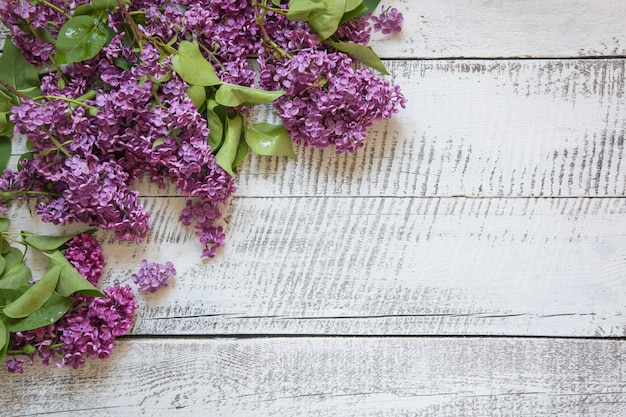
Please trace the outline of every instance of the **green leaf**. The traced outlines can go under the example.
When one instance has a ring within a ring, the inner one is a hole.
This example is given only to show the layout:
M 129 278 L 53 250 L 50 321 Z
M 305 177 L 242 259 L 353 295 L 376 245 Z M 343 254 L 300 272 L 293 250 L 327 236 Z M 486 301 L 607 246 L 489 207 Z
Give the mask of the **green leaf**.
M 5 232 L 7 231 L 10 225 L 10 220 L 7 218 L 0 218 L 0 233 Z
M 14 102 L 12 97 L 4 92 L 3 90 L 0 90 L 0 112 L 10 112 L 11 109 L 15 103 Z
M 320 40 L 324 40 L 334 34 L 339 25 L 344 13 L 346 0 L 323 0 L 327 7 L 327 9 L 320 13 L 312 14 L 307 20 L 308 24 L 315 33 L 317 33 Z
M 275 5 L 276 6 L 280 6 L 281 4 L 281 0 L 271 0 L 271 3 Z
M 291 0 L 289 3 L 288 9 L 286 17 L 292 21 L 304 21 L 308 20 L 311 15 L 315 13 L 319 13 L 324 11 L 327 9 L 327 5 L 325 4 L 324 0 Z
M 27 317 L 20 319 L 7 319 L 7 325 L 10 332 L 14 332 L 31 330 L 54 323 L 60 319 L 72 306 L 75 300 L 75 297 L 65 297 L 55 291 L 54 291 L 45 303 L 37 310 Z
M 14 128 L 14 124 L 10 121 L 9 116 L 10 112 L 0 112 L 0 138 L 8 138 L 13 132 Z M 1 153 L 0 157 L 5 156 L 4 153 Z M 0 152 L 5 152 L 3 148 Z
M 10 243 L 5 239 L 0 239 L 0 253 L 3 255 L 7 254 L 11 249 Z
M 57 285 L 62 268 L 61 266 L 56 266 L 45 273 L 42 278 L 24 292 L 21 296 L 4 307 L 3 314 L 10 318 L 22 318 L 30 315 L 40 308 L 48 299 L 52 294 Z
M 283 125 L 275 125 L 267 123 L 258 123 L 249 127 L 246 132 L 246 141 L 252 150 L 258 155 L 277 156 L 287 156 L 296 159 L 296 156 L 293 150 L 291 138 Z
M 21 164 L 22 161 L 27 159 L 28 160 L 34 160 L 34 156 L 33 152 L 27 152 L 23 154 L 22 154 L 18 160 L 18 171 L 20 171 L 24 168 L 23 167 Z
M 51 269 L 61 266 L 62 268 L 56 290 L 62 295 L 67 297 L 75 293 L 79 293 L 85 295 L 95 297 L 105 297 L 105 295 L 82 276 L 71 264 L 60 251 L 55 251 L 48 255 L 51 260 L 50 265 Z
M 7 272 L 0 278 L 0 289 L 15 289 L 28 284 L 28 283 L 32 278 L 32 274 L 31 270 L 27 266 L 20 262 L 19 264 L 9 268 L 7 268 Z
M 159 138 L 155 140 L 152 145 L 152 149 L 154 149 L 159 146 L 165 143 L 165 142 L 164 138 Z
M 93 0 L 91 4 L 83 4 L 78 6 L 74 11 L 73 16 L 77 16 L 90 14 L 94 11 L 110 10 L 114 9 L 118 6 L 116 0 Z
M 226 122 L 225 138 L 223 143 L 216 155 L 216 163 L 232 176 L 235 177 L 235 173 L 233 169 L 233 164 L 236 158 L 237 152 L 242 134 L 243 117 L 238 114 L 232 118 L 227 117 Z
M 226 119 L 227 110 L 224 106 L 220 105 L 213 99 L 209 99 L 207 102 L 207 120 L 210 133 L 207 141 L 212 150 L 215 154 L 219 149 L 223 141 L 225 127 L 224 126 Z
M 323 41 L 337 50 L 345 53 L 354 59 L 386 75 L 389 75 L 389 73 L 380 59 L 370 46 L 367 46 L 356 43 L 344 42 L 336 42 L 328 39 Z
M 370 12 L 374 12 L 375 10 L 378 6 L 381 0 L 363 0 L 363 4 L 367 7 Z
M 3 243 L 3 253 L 5 248 L 5 244 L 9 246 L 8 251 L 2 254 L 7 261 L 6 271 L 8 272 L 10 269 L 23 262 L 24 254 L 18 248 L 12 247 L 8 244 L 5 240 Z
M 4 321 L 0 317 L 0 364 L 3 364 L 5 359 L 8 348 L 10 337 L 9 329 Z
M 11 138 L 6 136 L 0 136 L 0 174 L 6 169 L 11 153 L 12 146 L 11 143 Z M 0 113 L 0 130 L 2 124 L 1 122 L 2 116 Z
M 27 244 L 41 251 L 49 251 L 57 249 L 70 240 L 82 232 L 75 233 L 67 235 L 57 236 L 41 235 L 33 234 L 28 232 L 22 231 L 21 233 L 24 240 Z
M 6 305 L 18 298 L 32 286 L 30 285 L 26 285 L 16 289 L 6 289 L 0 290 L 0 306 Z
M 244 139 L 239 143 L 233 164 L 233 169 L 236 174 L 238 171 L 237 167 L 245 158 L 248 155 L 249 151 L 249 146 Z
M 110 40 L 112 36 L 112 31 L 108 26 L 106 20 L 101 18 L 107 15 L 103 13 L 98 17 L 83 15 L 73 17 L 64 24 L 59 33 L 55 47 L 55 62 L 58 64 L 65 64 L 87 60 L 95 57 Z
M 282 90 L 274 91 L 268 91 L 227 83 L 223 83 L 216 92 L 215 99 L 219 104 L 229 107 L 246 106 L 269 103 L 275 100 L 286 93 Z
M 355 9 L 345 12 L 340 22 L 340 25 L 348 21 L 349 20 L 359 17 L 365 14 L 369 11 L 368 7 L 363 4 L 358 5 Z
M 361 6 L 363 1 L 361 0 L 346 0 L 345 5 L 344 13 L 346 13 L 354 10 Z
M 5 258 L 1 255 L 0 256 L 0 274 L 3 274 L 7 263 Z M 1 282 L 1 278 L 0 280 Z
M 39 90 L 40 82 L 36 68 L 26 60 L 8 36 L 5 41 L 2 53 L 0 57 L 0 78 L 16 90 L 26 90 L 33 89 L 23 94 L 29 97 L 36 97 L 41 95 L 41 91 Z M 11 92 L 8 96 L 12 96 Z
M 216 75 L 213 65 L 205 59 L 201 53 L 197 41 L 192 42 L 186 41 L 182 41 L 179 46 L 178 52 L 172 56 L 172 67 L 177 74 L 186 82 L 191 85 L 206 86 L 212 86 L 221 84 L 221 80 Z
M 187 90 L 187 94 L 197 109 L 200 109 L 202 105 L 206 102 L 206 88 L 202 86 L 193 85 Z

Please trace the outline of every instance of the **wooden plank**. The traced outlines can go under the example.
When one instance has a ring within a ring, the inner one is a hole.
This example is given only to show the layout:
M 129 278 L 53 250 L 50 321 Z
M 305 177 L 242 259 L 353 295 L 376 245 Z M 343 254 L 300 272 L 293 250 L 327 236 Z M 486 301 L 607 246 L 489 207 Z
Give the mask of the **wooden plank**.
M 394 61 L 389 65 L 393 79 L 402 86 L 409 101 L 408 106 L 389 122 L 376 124 L 372 129 L 364 147 L 355 154 L 336 155 L 332 149 L 318 150 L 297 148 L 298 159 L 251 157 L 242 165 L 238 179 L 238 196 L 460 196 L 626 196 L 626 176 L 624 172 L 624 140 L 626 125 L 624 94 L 626 67 L 624 60 L 513 60 L 506 61 Z M 260 120 L 272 120 L 272 113 L 263 108 L 254 116 Z M 146 195 L 156 195 L 156 187 L 142 186 L 141 191 Z M 23 143 L 15 145 L 15 154 L 25 151 Z M 172 188 L 168 195 L 177 195 Z
M 622 21 L 626 13 L 626 4 L 620 1 L 608 0 L 591 1 L 585 0 L 527 0 L 523 1 L 509 0 L 494 1 L 482 0 L 392 0 L 381 2 L 384 6 L 396 7 L 405 15 L 405 21 L 402 34 L 392 36 L 374 35 L 371 44 L 378 53 L 385 57 L 404 58 L 482 57 L 487 58 L 510 57 L 565 57 L 626 55 L 626 31 Z
M 623 171 L 625 129 L 624 98 L 625 64 L 623 60 L 593 60 L 581 61 L 537 60 L 533 61 L 394 61 L 389 66 L 393 78 L 402 88 L 408 100 L 408 106 L 389 122 L 377 124 L 371 131 L 366 145 L 355 154 L 336 156 L 332 149 L 320 150 L 298 149 L 298 163 L 285 159 L 252 157 L 242 169 L 238 181 L 238 196 L 321 195 L 418 196 L 621 196 L 626 194 L 626 176 Z M 261 113 L 259 119 L 267 119 L 269 115 Z
M 213 261 L 200 262 L 200 247 L 191 229 L 181 227 L 176 217 L 185 204 L 182 198 L 145 198 L 144 204 L 153 214 L 153 230 L 144 244 L 116 243 L 107 235 L 100 234 L 108 260 L 106 283 L 131 283 L 129 277 L 142 259 L 175 262 L 179 274 L 166 289 L 154 295 L 143 296 L 134 329 L 134 334 L 292 334 L 427 335 L 448 334 L 596 336 L 626 336 L 626 307 L 624 303 L 626 262 L 626 236 L 621 227 L 626 221 L 626 199 L 599 199 L 333 198 L 235 199 L 227 227 L 228 243 Z M 29 229 L 28 211 L 14 210 L 12 228 Z M 48 225 L 37 230 L 55 230 Z
M 390 36 L 374 33 L 371 44 L 378 54 L 386 58 L 416 58 L 480 57 L 485 58 L 512 57 L 565 57 L 626 55 L 626 30 L 623 24 L 626 8 L 624 2 L 612 0 L 554 0 L 547 2 L 543 0 L 527 0 L 523 2 L 512 0 L 491 1 L 487 0 L 420 0 L 418 4 L 413 0 L 387 0 L 381 3 L 386 7 L 396 7 L 405 15 L 405 21 L 402 34 Z M 0 45 L 3 38 L 2 28 L 0 28 Z
M 53 414 L 60 417 L 139 415 L 157 416 L 284 416 L 307 415 L 340 416 L 436 416 L 440 417 L 525 416 L 529 415 L 618 417 L 626 414 L 626 392 L 625 371 L 626 341 L 530 339 L 430 338 L 266 338 L 262 339 L 204 339 L 124 340 L 108 361 L 93 360 L 81 369 L 27 368 L 24 375 L 6 375 L 0 381 L 0 407 L 6 416 L 40 416 Z

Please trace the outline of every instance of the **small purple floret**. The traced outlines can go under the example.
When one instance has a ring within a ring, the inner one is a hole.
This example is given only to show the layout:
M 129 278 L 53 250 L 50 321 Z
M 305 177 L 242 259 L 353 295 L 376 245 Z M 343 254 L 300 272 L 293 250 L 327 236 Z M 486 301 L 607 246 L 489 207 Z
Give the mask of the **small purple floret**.
M 172 276 L 176 274 L 176 271 L 173 264 L 169 261 L 164 264 L 160 264 L 151 262 L 149 264 L 146 260 L 142 260 L 140 264 L 140 269 L 137 274 L 133 274 L 131 277 L 134 282 L 138 285 L 140 291 L 147 291 L 153 293 L 159 289 L 167 286 L 167 280 Z

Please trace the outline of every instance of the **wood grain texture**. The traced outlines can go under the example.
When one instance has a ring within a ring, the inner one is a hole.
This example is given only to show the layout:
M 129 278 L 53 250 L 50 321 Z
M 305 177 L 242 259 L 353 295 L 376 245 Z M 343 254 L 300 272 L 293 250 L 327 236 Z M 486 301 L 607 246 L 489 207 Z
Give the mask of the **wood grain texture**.
M 335 155 L 332 149 L 318 150 L 298 149 L 298 163 L 285 159 L 252 157 L 242 169 L 238 181 L 238 196 L 324 195 L 395 196 L 622 196 L 626 194 L 626 177 L 623 173 L 625 118 L 624 94 L 625 64 L 623 60 L 602 60 L 456 61 L 394 61 L 389 64 L 393 79 L 401 86 L 408 100 L 407 107 L 388 122 L 375 125 L 368 137 L 366 145 L 355 154 Z M 267 119 L 270 115 L 261 112 L 259 119 Z
M 624 99 L 626 67 L 623 59 L 599 60 L 419 61 L 395 61 L 388 63 L 393 79 L 401 85 L 409 104 L 389 122 L 376 124 L 369 133 L 365 147 L 354 154 L 336 155 L 332 149 L 316 150 L 297 147 L 298 160 L 252 156 L 242 165 L 237 182 L 237 196 L 392 196 L 396 197 L 433 196 L 614 196 L 626 196 L 626 177 L 624 173 L 626 116 Z M 270 120 L 274 116 L 267 108 L 256 113 L 258 120 Z M 164 195 L 159 191 L 146 185 L 139 188 L 144 195 Z M 15 155 L 25 151 L 23 141 L 15 145 Z M 177 195 L 173 188 L 166 195 Z
M 585 0 L 521 0 L 390 0 L 381 3 L 386 6 L 395 7 L 405 15 L 402 34 L 390 36 L 379 34 L 373 36 L 371 44 L 378 53 L 385 57 L 406 58 L 481 57 L 488 58 L 511 57 L 565 57 L 626 55 L 626 28 L 622 20 L 626 14 L 626 2 L 610 0 L 589 1 Z
M 540 416 L 589 416 L 620 417 L 626 414 L 626 391 L 625 372 L 626 343 L 622 341 L 525 339 L 358 338 L 269 338 L 259 339 L 126 340 L 122 343 L 111 359 L 92 362 L 82 369 L 27 368 L 24 375 L 9 375 L 1 380 L 0 408 L 5 416 L 131 416 L 408 416 L 427 417 Z M 44 391 L 23 388 L 37 385 L 43 380 L 49 381 Z
M 176 217 L 185 204 L 183 198 L 145 198 L 143 203 L 153 214 L 153 230 L 144 244 L 119 243 L 101 234 L 108 260 L 106 283 L 131 283 L 129 278 L 141 259 L 175 262 L 179 276 L 157 295 L 143 296 L 133 332 L 139 334 L 263 334 L 465 335 L 626 336 L 626 280 L 626 236 L 620 226 L 626 223 L 626 199 L 606 199 L 326 198 L 235 199 L 227 227 L 228 243 L 213 261 L 199 262 L 200 248 L 192 230 L 181 226 Z M 14 224 L 28 223 L 26 209 L 15 211 Z

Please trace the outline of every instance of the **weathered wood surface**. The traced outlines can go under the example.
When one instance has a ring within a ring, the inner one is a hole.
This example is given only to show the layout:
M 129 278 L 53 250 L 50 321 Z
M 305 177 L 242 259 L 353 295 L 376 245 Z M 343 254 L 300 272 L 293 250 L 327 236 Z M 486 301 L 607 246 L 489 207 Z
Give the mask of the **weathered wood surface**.
M 617 56 L 626 55 L 626 32 L 623 21 L 626 14 L 626 5 L 623 1 L 607 0 L 592 1 L 584 0 L 523 0 L 396 0 L 383 3 L 397 8 L 405 14 L 404 33 L 388 37 L 378 34 L 372 38 L 372 46 L 385 57 L 411 58 L 480 57 L 488 58 L 513 57 L 562 57 L 597 56 Z
M 49 368 L 29 369 L 27 374 L 6 376 L 0 407 L 7 416 L 150 416 L 402 416 L 437 417 L 532 416 L 588 416 L 619 417 L 626 415 L 625 344 L 619 341 L 538 339 L 422 338 L 281 338 L 256 339 L 199 339 L 131 340 L 122 342 L 113 357 L 78 370 Z M 43 390 L 41 380 L 49 381 Z
M 238 181 L 239 188 L 226 221 L 228 242 L 213 261 L 198 261 L 200 249 L 191 229 L 181 227 L 176 218 L 185 201 L 169 189 L 159 193 L 150 185 L 140 184 L 143 202 L 153 214 L 153 229 L 144 245 L 114 242 L 109 234 L 100 232 L 109 262 L 104 283 L 127 282 L 142 258 L 158 261 L 175 260 L 179 273 L 167 289 L 154 295 L 142 296 L 135 326 L 108 361 L 91 361 L 81 370 L 27 367 L 23 376 L 4 374 L 0 379 L 0 416 L 47 415 L 72 416 L 165 415 L 512 416 L 626 416 L 626 176 L 624 172 L 626 3 L 612 0 L 496 1 L 396 0 L 383 3 L 399 8 L 407 17 L 403 34 L 384 38 L 376 34 L 372 41 L 410 101 L 408 107 L 390 122 L 374 125 L 366 146 L 354 155 L 334 155 L 333 150 L 298 149 L 298 160 L 249 158 Z M 14 227 L 59 233 L 60 229 L 31 220 L 24 209 L 11 211 Z M 72 224 L 60 232 L 81 228 Z
M 467 335 L 626 336 L 626 279 L 626 235 L 618 225 L 626 224 L 626 201 L 622 198 L 541 199 L 393 198 L 292 198 L 278 199 L 236 198 L 226 231 L 229 237 L 225 248 L 211 262 L 199 262 L 200 249 L 192 230 L 181 226 L 176 216 L 184 206 L 183 198 L 144 198 L 145 205 L 154 215 L 153 231 L 142 245 L 110 242 L 105 248 L 109 264 L 107 282 L 130 283 L 129 276 L 141 259 L 174 260 L 179 274 L 169 287 L 156 295 L 142 297 L 133 334 L 252 334 Z M 19 224 L 26 224 L 29 217 L 13 219 Z M 16 211 L 19 216 L 28 216 L 26 209 Z

